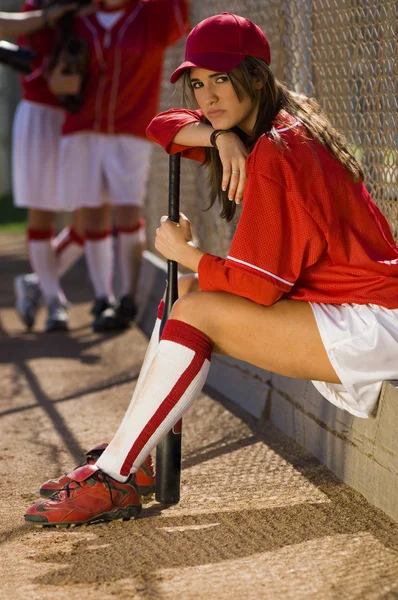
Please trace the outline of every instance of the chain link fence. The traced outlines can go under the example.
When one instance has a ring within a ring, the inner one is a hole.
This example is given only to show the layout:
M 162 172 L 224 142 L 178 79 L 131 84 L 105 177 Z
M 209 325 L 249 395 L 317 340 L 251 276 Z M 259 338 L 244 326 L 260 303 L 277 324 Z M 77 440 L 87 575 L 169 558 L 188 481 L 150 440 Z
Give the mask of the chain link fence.
M 388 219 L 398 241 L 398 137 L 397 118 L 398 110 L 397 21 L 398 5 L 395 1 L 358 0 L 197 0 L 193 2 L 191 14 L 192 25 L 212 15 L 225 11 L 232 12 L 251 19 L 262 28 L 270 42 L 272 57 L 272 68 L 276 76 L 291 89 L 314 97 L 327 112 L 335 126 L 342 131 L 353 146 L 365 172 L 365 180 L 374 199 Z M 181 208 L 192 220 L 199 244 L 207 251 L 226 256 L 234 226 L 220 220 L 216 206 L 206 212 L 207 201 L 206 178 L 203 168 L 188 160 L 182 160 Z M 168 158 L 160 148 L 156 148 L 153 157 L 147 207 L 148 238 L 150 247 L 161 216 L 167 212 Z M 168 52 L 165 63 L 161 105 L 161 110 L 180 105 L 177 98 L 172 99 L 173 87 L 168 82 L 168 76 L 183 58 L 185 43 L 180 43 Z
M 344 133 L 354 147 L 365 171 L 366 180 L 373 197 L 388 219 L 398 241 L 398 221 L 397 80 L 397 22 L 398 4 L 390 0 L 194 0 L 191 12 L 191 21 L 193 25 L 205 18 L 223 11 L 234 12 L 254 21 L 265 31 L 271 46 L 273 72 L 291 88 L 314 97 L 325 109 L 338 129 Z M 219 218 L 216 206 L 205 212 L 208 202 L 205 169 L 185 159 L 182 163 L 182 182 L 181 207 L 193 222 L 198 241 L 205 250 L 226 255 L 235 224 L 228 225 Z M 10 189 L 10 136 L 12 116 L 19 93 L 16 75 L 0 65 L 0 193 Z M 146 211 L 149 244 L 152 250 L 154 235 L 160 216 L 167 211 L 168 158 L 159 147 L 154 150 Z M 167 53 L 164 69 L 161 104 L 162 110 L 179 105 L 179 98 L 172 98 L 173 88 L 168 82 L 169 75 L 183 58 L 185 43 L 181 41 Z M 17 10 L 20 0 L 0 0 L 0 10 Z

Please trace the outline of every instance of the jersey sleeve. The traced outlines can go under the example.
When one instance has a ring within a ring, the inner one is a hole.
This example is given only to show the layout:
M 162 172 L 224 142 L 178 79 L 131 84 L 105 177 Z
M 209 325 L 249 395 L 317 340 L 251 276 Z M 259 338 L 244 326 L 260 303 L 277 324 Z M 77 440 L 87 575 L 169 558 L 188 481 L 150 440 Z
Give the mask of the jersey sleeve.
M 263 305 L 271 305 L 290 292 L 302 273 L 320 258 L 326 245 L 326 240 L 314 220 L 305 208 L 300 198 L 296 196 L 281 181 L 277 181 L 255 170 L 249 171 L 244 195 L 242 213 L 227 258 L 223 259 L 207 254 L 200 261 L 198 271 L 200 288 L 205 291 L 224 291 L 244 297 Z
M 23 47 L 27 47 L 34 51 L 36 55 L 31 64 L 31 73 L 24 77 L 27 81 L 35 79 L 42 76 L 42 75 L 48 68 L 50 60 L 50 57 L 55 45 L 55 33 L 53 28 L 46 28 L 30 34 L 24 34 L 17 37 L 17 43 Z M 26 12 L 38 10 L 37 4 L 32 0 L 28 0 L 23 5 L 20 12 Z
M 188 23 L 189 17 L 187 0 L 153 0 L 152 7 L 152 12 L 151 27 L 156 40 L 161 41 L 165 47 L 172 45 L 179 39 L 185 36 L 188 32 L 189 27 Z
M 157 115 L 151 122 L 147 128 L 146 133 L 147 137 L 161 146 L 169 154 L 174 154 L 180 152 L 184 158 L 187 158 L 201 162 L 205 161 L 205 153 L 204 148 L 182 146 L 171 142 L 180 129 L 190 124 L 199 123 L 202 121 L 202 114 L 200 110 L 171 109 Z

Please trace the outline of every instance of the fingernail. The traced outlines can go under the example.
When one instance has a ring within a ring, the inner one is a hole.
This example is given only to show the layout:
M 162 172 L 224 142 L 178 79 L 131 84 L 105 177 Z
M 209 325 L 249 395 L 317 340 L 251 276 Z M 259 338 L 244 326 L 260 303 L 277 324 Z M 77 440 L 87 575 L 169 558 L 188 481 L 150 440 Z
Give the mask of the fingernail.
M 222 191 L 226 191 L 226 186 L 222 186 Z
M 235 201 L 237 205 L 240 204 L 240 200 L 238 199 Z
M 233 197 L 229 197 L 229 200 L 232 201 L 233 201 Z

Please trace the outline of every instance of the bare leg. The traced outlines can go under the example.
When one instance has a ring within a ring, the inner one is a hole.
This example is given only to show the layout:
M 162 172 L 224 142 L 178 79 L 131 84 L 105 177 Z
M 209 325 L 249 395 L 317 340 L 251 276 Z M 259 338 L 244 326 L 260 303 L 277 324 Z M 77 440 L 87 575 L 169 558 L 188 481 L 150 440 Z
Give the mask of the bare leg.
M 311 308 L 308 303 L 289 300 L 282 300 L 269 307 L 265 307 L 235 295 L 218 292 L 198 292 L 185 295 L 173 307 L 171 318 L 183 321 L 197 328 L 213 341 L 213 352 L 240 359 L 264 369 L 288 376 L 303 379 L 312 379 L 337 383 L 341 383 L 328 358 Z
M 84 218 L 83 211 L 82 209 L 78 209 L 74 211 L 72 215 L 71 226 L 78 235 L 82 238 L 84 237 Z

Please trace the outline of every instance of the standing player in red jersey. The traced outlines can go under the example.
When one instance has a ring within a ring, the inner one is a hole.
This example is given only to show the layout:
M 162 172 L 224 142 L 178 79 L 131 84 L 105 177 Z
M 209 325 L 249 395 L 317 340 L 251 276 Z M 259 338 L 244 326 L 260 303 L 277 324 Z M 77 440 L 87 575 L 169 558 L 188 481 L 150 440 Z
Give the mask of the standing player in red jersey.
M 146 127 L 156 113 L 159 98 L 164 51 L 185 33 L 188 16 L 188 2 L 183 0 L 104 0 L 96 13 L 80 19 L 76 28 L 77 35 L 87 41 L 90 51 L 89 73 L 85 86 L 85 103 L 76 114 L 67 114 L 63 127 L 58 185 L 59 207 L 68 210 L 83 208 L 86 242 L 85 249 L 87 262 L 95 296 L 93 329 L 97 331 L 126 328 L 136 314 L 134 294 L 144 241 L 144 225 L 141 212 L 145 195 L 152 146 L 145 136 Z M 114 224 L 117 235 L 117 264 L 119 273 L 120 299 L 116 305 L 113 282 L 113 256 L 111 206 L 114 207 Z M 62 64 L 55 67 L 50 85 L 55 92 L 70 76 L 62 74 Z M 110 202 L 104 203 L 104 191 Z
M 32 74 L 22 77 L 23 98 L 17 108 L 13 129 L 13 191 L 15 206 L 28 208 L 27 246 L 33 273 L 16 277 L 14 284 L 17 311 L 25 325 L 29 328 L 33 327 L 36 314 L 43 296 L 48 308 L 48 315 L 45 327 L 46 331 L 63 330 L 68 329 L 68 316 L 66 308 L 66 299 L 60 284 L 60 278 L 83 253 L 83 227 L 78 214 L 74 214 L 73 225 L 63 230 L 57 237 L 53 238 L 55 218 L 55 214 L 58 210 L 56 184 L 61 127 L 64 119 L 64 114 L 54 94 L 49 90 L 46 77 L 50 57 L 56 42 L 56 32 L 50 25 L 35 34 L 21 36 L 18 41 L 22 46 L 26 46 L 37 52 L 32 67 Z M 27 11 L 35 11 L 40 7 L 35 0 L 28 0 L 22 10 Z
M 327 400 L 361 418 L 373 415 L 383 380 L 398 378 L 398 252 L 387 222 L 371 198 L 363 182 L 361 170 L 343 137 L 335 129 L 315 101 L 289 90 L 270 71 L 270 49 L 265 35 L 252 21 L 225 12 L 200 22 L 188 36 L 185 62 L 172 74 L 171 82 L 183 77 L 183 86 L 198 110 L 174 109 L 154 118 L 147 133 L 170 153 L 181 152 L 194 159 L 207 157 L 213 180 L 213 199 L 219 198 L 223 215 L 229 220 L 243 196 L 243 207 L 227 259 L 206 253 L 194 246 L 189 221 L 182 215 L 179 225 L 163 218 L 156 237 L 156 248 L 165 258 L 173 260 L 198 273 L 198 283 L 175 303 L 159 342 L 157 321 L 131 403 L 112 441 L 96 463 L 69 472 L 69 483 L 49 500 L 35 503 L 26 513 L 25 520 L 39 526 L 77 524 L 138 515 L 140 503 L 133 478 L 139 464 L 177 422 L 199 394 L 208 374 L 212 353 L 235 357 L 267 370 L 291 377 L 311 380 Z
M 54 25 L 63 15 L 72 10 L 76 10 L 77 5 L 72 3 L 70 4 L 62 4 L 54 5 L 34 10 L 26 14 L 0 11 L 0 39 L 33 33 L 41 29 Z

